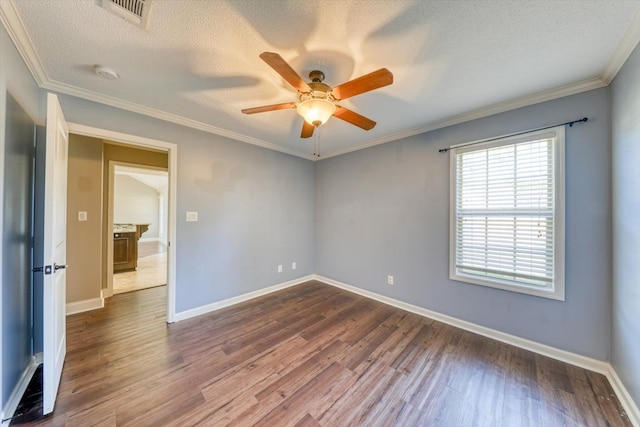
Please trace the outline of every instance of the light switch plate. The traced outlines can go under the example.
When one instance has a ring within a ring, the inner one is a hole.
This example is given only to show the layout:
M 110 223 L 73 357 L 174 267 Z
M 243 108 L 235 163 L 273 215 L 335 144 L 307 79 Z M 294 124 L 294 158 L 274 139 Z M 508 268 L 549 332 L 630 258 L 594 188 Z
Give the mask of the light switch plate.
M 87 212 L 85 211 L 78 211 L 78 221 L 87 221 Z
M 186 221 L 189 222 L 197 222 L 198 220 L 198 212 L 186 212 Z

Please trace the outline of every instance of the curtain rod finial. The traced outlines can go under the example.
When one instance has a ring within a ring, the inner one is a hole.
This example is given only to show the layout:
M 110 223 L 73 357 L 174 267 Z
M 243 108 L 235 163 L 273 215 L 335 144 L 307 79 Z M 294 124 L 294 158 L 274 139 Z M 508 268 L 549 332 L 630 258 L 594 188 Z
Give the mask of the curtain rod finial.
M 584 118 L 567 123 L 569 124 L 569 127 L 571 127 L 576 123 L 587 122 L 589 118 L 585 117 Z

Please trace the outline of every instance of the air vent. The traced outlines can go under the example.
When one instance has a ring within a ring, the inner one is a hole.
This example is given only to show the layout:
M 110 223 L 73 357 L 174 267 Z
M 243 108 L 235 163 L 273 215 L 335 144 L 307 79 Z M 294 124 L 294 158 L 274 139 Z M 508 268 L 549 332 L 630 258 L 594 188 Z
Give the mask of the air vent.
M 150 7 L 151 5 L 151 0 L 102 0 L 102 7 L 109 11 L 126 20 L 146 30 L 147 28 Z

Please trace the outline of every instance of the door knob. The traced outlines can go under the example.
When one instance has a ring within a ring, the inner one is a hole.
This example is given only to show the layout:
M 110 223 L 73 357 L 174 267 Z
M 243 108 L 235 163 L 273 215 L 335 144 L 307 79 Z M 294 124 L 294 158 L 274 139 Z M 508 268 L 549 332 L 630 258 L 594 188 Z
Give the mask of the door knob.
M 67 267 L 66 263 L 65 265 L 59 265 L 54 263 L 54 272 L 59 270 L 62 269 L 66 269 Z

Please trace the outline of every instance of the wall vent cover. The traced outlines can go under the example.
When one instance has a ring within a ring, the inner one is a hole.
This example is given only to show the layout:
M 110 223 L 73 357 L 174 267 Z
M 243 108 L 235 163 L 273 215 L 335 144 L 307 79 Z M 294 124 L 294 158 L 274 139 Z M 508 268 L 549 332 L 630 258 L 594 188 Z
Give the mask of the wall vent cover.
M 152 0 L 102 0 L 102 7 L 107 10 L 128 21 L 144 29 L 147 29 L 149 13 Z

